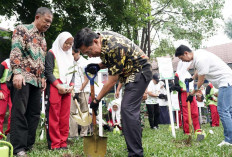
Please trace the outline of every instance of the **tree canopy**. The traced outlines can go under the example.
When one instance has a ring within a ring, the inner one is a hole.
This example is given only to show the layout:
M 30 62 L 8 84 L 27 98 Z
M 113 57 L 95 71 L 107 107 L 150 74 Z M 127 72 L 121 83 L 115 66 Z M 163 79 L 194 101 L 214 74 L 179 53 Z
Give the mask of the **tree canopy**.
M 232 18 L 228 18 L 230 19 L 225 23 L 225 32 L 230 39 L 232 39 Z
M 50 28 L 46 33 L 46 40 L 50 49 L 52 43 L 60 32 L 67 31 L 74 35 L 80 29 L 84 27 L 89 27 L 95 30 L 111 30 L 117 32 L 126 36 L 140 46 L 148 56 L 160 56 L 168 54 L 173 54 L 173 42 L 177 40 L 184 39 L 188 41 L 196 48 L 200 47 L 202 40 L 211 36 L 214 34 L 217 24 L 214 19 L 222 18 L 221 11 L 225 0 L 200 0 L 195 1 L 191 0 L 77 0 L 33 0 L 8 0 L 6 1 L 1 1 L 0 3 L 2 7 L 0 14 L 9 17 L 16 15 L 19 23 L 30 23 L 34 21 L 35 12 L 38 7 L 43 6 L 51 8 L 54 13 L 54 17 L 53 22 Z

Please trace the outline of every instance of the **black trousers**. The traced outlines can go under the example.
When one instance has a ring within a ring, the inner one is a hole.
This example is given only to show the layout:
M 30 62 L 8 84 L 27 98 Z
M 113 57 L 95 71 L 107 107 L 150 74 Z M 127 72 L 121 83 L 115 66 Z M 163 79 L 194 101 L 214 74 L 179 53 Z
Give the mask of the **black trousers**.
M 142 134 L 140 116 L 140 107 L 143 95 L 150 81 L 146 81 L 146 80 L 143 75 L 141 75 L 139 81 L 131 83 L 126 84 L 125 87 L 124 93 L 121 105 L 122 125 L 123 132 L 127 146 L 128 152 L 128 156 L 141 157 L 143 156 L 143 151 L 141 139 L 142 138 Z
M 12 101 L 11 120 L 10 141 L 14 148 L 14 154 L 15 154 L 23 150 L 25 150 L 24 151 L 33 147 L 31 146 L 35 143 L 36 131 L 40 118 L 41 105 L 40 100 L 41 102 L 41 89 L 30 84 L 26 83 L 25 87 L 24 85 L 20 90 L 13 88 L 12 92 Z
M 149 123 L 151 128 L 157 127 L 158 129 L 159 118 L 160 112 L 159 108 L 159 104 L 146 104 L 148 113 Z

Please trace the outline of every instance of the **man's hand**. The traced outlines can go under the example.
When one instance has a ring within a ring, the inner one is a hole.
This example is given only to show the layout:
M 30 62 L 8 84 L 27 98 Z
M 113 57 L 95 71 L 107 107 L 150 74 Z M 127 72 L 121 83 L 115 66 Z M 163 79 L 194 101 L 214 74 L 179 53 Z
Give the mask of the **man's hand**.
M 143 95 L 143 96 L 142 100 L 146 100 L 147 98 L 147 94 L 146 91 Z
M 163 99 L 164 99 L 165 94 L 164 96 L 164 94 L 159 94 L 158 98 Z
M 0 91 L 0 100 L 1 100 L 5 99 L 4 94 L 3 95 L 2 91 Z
M 115 98 L 117 98 L 118 100 L 119 96 L 119 92 L 117 90 L 115 93 Z
M 189 95 L 186 100 L 187 103 L 189 100 L 190 104 L 193 100 L 193 95 Z
M 74 101 L 76 99 L 78 102 L 79 93 L 75 93 L 74 97 L 73 98 Z
M 191 78 L 186 78 L 185 81 L 186 83 L 186 81 L 191 82 L 194 80 Z
M 92 108 L 96 116 L 97 116 L 97 112 L 99 104 L 98 100 L 97 102 L 96 99 L 95 99 L 91 102 L 90 107 L 91 108 Z
M 15 74 L 13 78 L 13 86 L 17 89 L 21 89 L 23 84 L 25 86 L 26 85 L 24 77 L 20 74 Z
M 181 92 L 181 87 L 179 86 L 175 86 L 175 85 L 171 87 L 170 90 L 171 91 L 176 91 Z
M 86 71 L 92 74 L 98 74 L 96 73 L 100 70 L 100 66 L 98 64 L 90 63 L 92 64 L 88 64 L 86 68 Z
M 43 78 L 41 79 L 42 85 L 42 90 L 43 92 L 46 88 L 46 82 L 45 78 Z

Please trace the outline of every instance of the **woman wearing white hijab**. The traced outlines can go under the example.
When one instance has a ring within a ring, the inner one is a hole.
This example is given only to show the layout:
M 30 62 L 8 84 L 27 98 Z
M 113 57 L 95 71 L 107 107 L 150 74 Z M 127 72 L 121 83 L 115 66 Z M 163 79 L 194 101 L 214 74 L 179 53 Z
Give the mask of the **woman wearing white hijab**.
M 121 128 L 121 99 L 116 99 L 112 101 L 111 101 L 108 108 L 109 114 L 109 119 L 108 124 L 112 127 L 117 126 Z
M 160 93 L 158 99 L 160 112 L 159 119 L 159 124 L 170 124 L 170 120 L 168 107 L 167 96 L 167 92 L 164 86 L 165 86 L 164 82 L 163 81 L 159 81 L 160 89 Z
M 46 91 L 46 96 L 45 98 L 47 103 L 46 105 L 47 131 L 47 137 L 48 145 L 49 149 L 67 149 L 67 140 L 69 132 L 69 120 L 71 100 L 71 92 L 73 88 L 74 75 L 68 74 L 70 72 L 69 69 L 73 64 L 72 47 L 74 38 L 72 36 L 69 32 L 61 32 L 58 36 L 54 42 L 46 57 L 45 62 L 45 73 L 47 80 L 48 85 Z
M 175 90 L 178 91 L 178 95 L 179 99 L 181 99 L 179 115 L 179 124 L 181 128 L 182 123 L 183 121 L 183 129 L 185 134 L 189 134 L 191 132 L 189 132 L 188 113 L 188 106 L 186 101 L 187 99 L 187 94 L 186 90 L 185 79 L 191 78 L 191 74 L 188 71 L 189 66 L 190 68 L 191 61 L 190 63 L 188 62 L 179 61 L 177 68 L 177 70 L 175 76 L 175 81 L 174 79 L 175 85 L 171 87 L 171 90 Z M 196 99 L 197 98 L 193 97 L 193 101 L 191 103 L 191 115 L 193 123 L 194 130 L 196 130 L 200 129 L 199 118 L 198 108 L 197 104 Z M 191 82 L 189 85 L 190 90 L 193 89 L 193 85 Z M 181 116 L 182 113 L 182 118 Z

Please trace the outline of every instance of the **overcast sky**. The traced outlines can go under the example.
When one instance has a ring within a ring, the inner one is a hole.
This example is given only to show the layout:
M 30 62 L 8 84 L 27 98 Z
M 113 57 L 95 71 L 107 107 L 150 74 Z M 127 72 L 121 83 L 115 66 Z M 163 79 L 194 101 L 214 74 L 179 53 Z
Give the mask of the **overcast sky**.
M 227 37 L 224 33 L 224 23 L 225 22 L 221 21 L 221 26 L 219 27 L 217 32 L 216 35 L 204 41 L 203 42 L 202 46 L 206 47 L 215 46 L 213 45 L 218 45 L 226 43 L 232 42 L 232 40 Z M 9 20 L 5 20 L 5 18 L 1 16 L 0 17 L 0 27 L 1 27 L 12 30 L 14 29 L 14 24 L 16 21 L 16 17 L 13 17 Z M 222 11 L 224 19 L 227 20 L 230 16 L 232 19 L 232 0 L 225 0 L 225 2 L 224 9 Z M 174 46 L 177 47 L 181 44 L 185 44 L 187 45 L 189 44 L 185 41 L 178 41 L 174 43 Z M 189 46 L 191 47 L 190 44 Z
M 220 20 L 222 21 L 219 21 L 221 25 L 218 29 L 217 34 L 213 36 L 208 39 L 203 41 L 202 44 L 203 47 L 209 47 L 222 44 L 232 42 L 232 40 L 228 38 L 224 32 L 224 21 Z M 226 22 L 230 16 L 231 19 L 232 17 L 232 0 L 225 0 L 225 3 L 223 11 L 222 9 L 223 16 Z M 178 41 L 174 43 L 174 46 L 177 47 L 181 44 L 183 44 L 187 45 L 191 47 L 192 46 L 187 43 L 189 42 L 182 40 L 184 41 Z
M 224 22 L 222 26 L 222 27 L 218 29 L 217 35 L 216 35 L 212 37 L 207 41 L 204 42 L 203 45 L 208 47 L 210 46 L 217 45 L 225 43 L 232 42 L 232 40 L 227 37 L 224 33 Z M 224 19 L 225 19 L 226 22 L 230 16 L 231 19 L 232 17 L 232 0 L 225 0 L 225 3 L 223 11 L 222 9 Z

